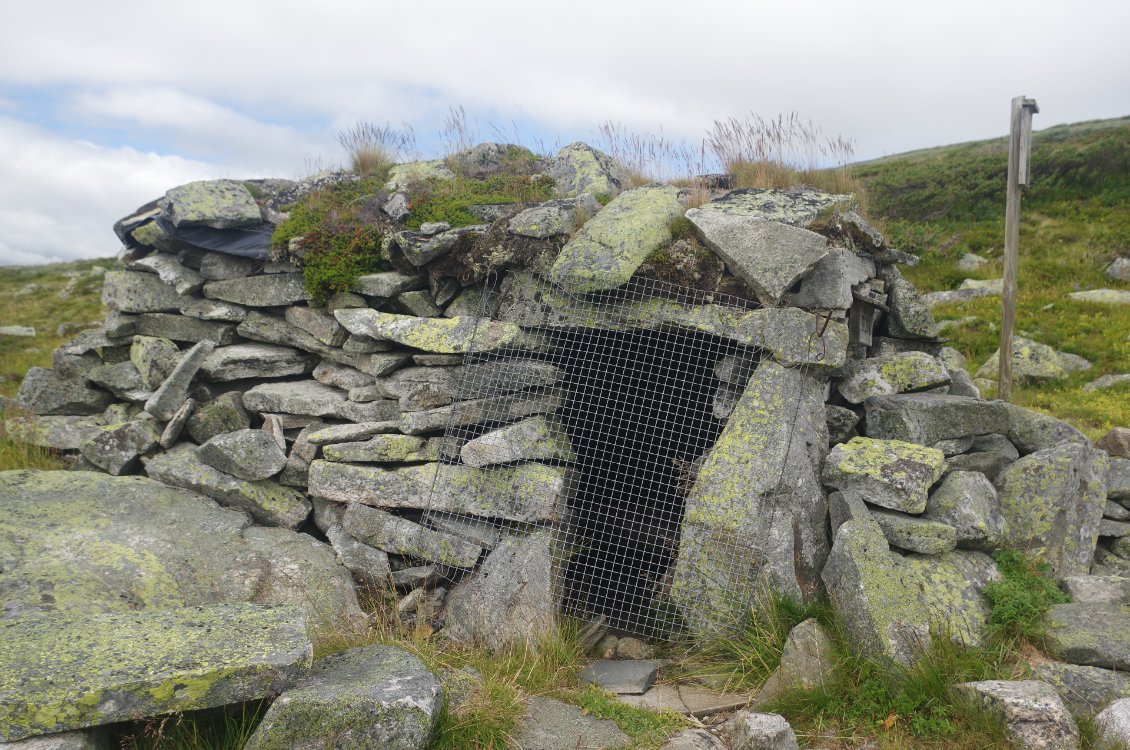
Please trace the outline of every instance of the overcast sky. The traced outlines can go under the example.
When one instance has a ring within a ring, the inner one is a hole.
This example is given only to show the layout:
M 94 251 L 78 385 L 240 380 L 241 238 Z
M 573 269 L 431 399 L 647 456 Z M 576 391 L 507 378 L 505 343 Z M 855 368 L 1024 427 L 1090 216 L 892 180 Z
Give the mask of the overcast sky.
M 346 160 L 334 134 L 359 121 L 413 125 L 424 154 L 442 152 L 441 127 L 451 108 L 462 105 L 480 140 L 519 140 L 546 151 L 579 139 L 598 144 L 597 129 L 604 121 L 697 144 L 714 120 L 753 112 L 766 117 L 795 112 L 827 133 L 853 138 L 858 159 L 1006 134 L 1010 97 L 1024 94 L 1039 101 L 1036 127 L 1130 114 L 1130 4 L 1123 0 L 1011 1 L 801 0 L 688 2 L 439 0 L 372 1 L 196 0 L 192 3 L 45 0 L 7 4 L 0 27 L 0 265 L 112 256 L 119 248 L 110 226 L 117 219 L 183 181 L 224 177 L 303 176 Z

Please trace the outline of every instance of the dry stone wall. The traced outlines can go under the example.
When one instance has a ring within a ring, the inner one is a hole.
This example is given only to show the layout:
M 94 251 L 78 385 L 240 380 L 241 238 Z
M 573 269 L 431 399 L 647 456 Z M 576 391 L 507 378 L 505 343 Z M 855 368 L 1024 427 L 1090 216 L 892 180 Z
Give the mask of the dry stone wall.
M 612 160 L 579 143 L 538 167 L 554 179 L 560 198 L 536 205 L 482 206 L 479 226 L 403 228 L 413 180 L 456 178 L 442 161 L 397 166 L 379 199 L 390 269 L 361 276 L 321 307 L 309 304 L 300 241 L 282 258 L 268 255 L 269 233 L 287 206 L 321 185 L 351 178 L 323 175 L 303 183 L 219 181 L 182 186 L 118 223 L 124 268 L 107 272 L 103 298 L 110 317 L 57 350 L 52 368 L 29 371 L 17 400 L 28 416 L 8 421 L 8 434 L 73 455 L 76 468 L 118 476 L 140 474 L 247 514 L 256 526 L 289 528 L 333 553 L 359 584 L 390 584 L 435 628 L 446 626 L 453 636 L 501 646 L 530 638 L 558 614 L 553 585 L 568 531 L 574 450 L 554 421 L 569 396 L 558 367 L 545 359 L 545 330 L 695 331 L 729 341 L 756 356 L 718 360 L 714 369 L 716 438 L 681 481 L 685 505 L 676 552 L 663 584 L 683 626 L 701 635 L 724 629 L 767 589 L 802 601 L 826 592 L 851 634 L 867 652 L 908 662 L 941 625 L 957 639 L 979 643 L 988 611 L 981 589 L 999 576 L 990 552 L 1015 547 L 1044 557 L 1058 577 L 1128 575 L 1130 564 L 1130 456 L 1109 456 L 1060 420 L 981 398 L 954 350 L 945 349 L 925 301 L 897 268 L 915 259 L 892 248 L 854 209 L 851 198 L 806 190 L 712 190 L 706 194 L 658 185 L 626 190 Z M 648 277 L 694 284 L 704 301 L 687 305 L 662 294 L 614 296 L 635 278 Z M 1124 597 L 1100 614 L 1123 631 L 1085 664 L 1123 664 L 1130 614 Z M 499 146 L 483 144 L 461 160 L 485 175 L 502 168 Z M 594 319 L 577 300 L 611 293 L 616 315 Z M 1093 608 L 1062 613 L 1064 639 L 1084 632 Z M 488 424 L 496 426 L 465 444 L 444 439 L 445 429 Z M 749 302 L 740 307 L 711 303 L 708 296 L 737 292 Z M 685 213 L 695 236 L 673 237 L 673 219 Z M 501 364 L 474 357 L 507 351 Z M 593 214 L 575 233 L 575 216 Z

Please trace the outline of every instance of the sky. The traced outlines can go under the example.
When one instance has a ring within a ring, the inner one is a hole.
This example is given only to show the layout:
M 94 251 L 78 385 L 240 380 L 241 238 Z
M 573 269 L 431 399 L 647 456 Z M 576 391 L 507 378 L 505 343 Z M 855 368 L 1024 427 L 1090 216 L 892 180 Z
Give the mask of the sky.
M 507 140 L 546 152 L 580 139 L 599 147 L 602 123 L 697 146 L 715 120 L 796 113 L 828 135 L 852 139 L 855 160 L 1007 134 L 1010 98 L 1023 94 L 1039 102 L 1034 128 L 1130 114 L 1130 4 L 1122 0 L 952 0 L 926 3 L 909 0 L 705 0 L 697 4 L 664 0 L 468 1 L 204 0 L 181 4 L 111 0 L 44 0 L 7 3 L 0 26 L 0 266 L 113 256 L 119 250 L 112 223 L 178 184 L 200 179 L 304 176 L 348 162 L 335 135 L 359 122 L 412 127 L 422 156 L 441 156 L 451 141 L 440 134 L 453 108 L 461 108 L 473 140 Z

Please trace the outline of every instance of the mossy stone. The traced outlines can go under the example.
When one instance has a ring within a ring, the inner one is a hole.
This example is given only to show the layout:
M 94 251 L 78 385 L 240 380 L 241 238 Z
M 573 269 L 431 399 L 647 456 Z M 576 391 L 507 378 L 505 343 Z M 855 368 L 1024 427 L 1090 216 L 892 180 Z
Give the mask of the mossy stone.
M 370 309 L 341 309 L 334 312 L 338 321 L 353 334 L 388 340 L 422 351 L 440 354 L 462 354 L 470 351 L 485 352 L 517 344 L 524 338 L 521 329 L 514 324 L 473 317 L 425 318 L 380 312 Z

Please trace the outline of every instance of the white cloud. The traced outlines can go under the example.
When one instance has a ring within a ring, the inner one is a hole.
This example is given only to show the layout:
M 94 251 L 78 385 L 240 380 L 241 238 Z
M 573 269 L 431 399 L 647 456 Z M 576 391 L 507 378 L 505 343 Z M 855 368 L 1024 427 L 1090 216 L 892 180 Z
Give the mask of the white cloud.
M 111 228 L 116 220 L 177 184 L 217 176 L 220 167 L 177 157 L 160 156 L 127 148 L 108 149 L 82 142 L 65 139 L 8 118 L 0 117 L 0 162 L 6 166 L 0 184 L 0 264 L 24 264 L 116 255 L 120 245 Z

